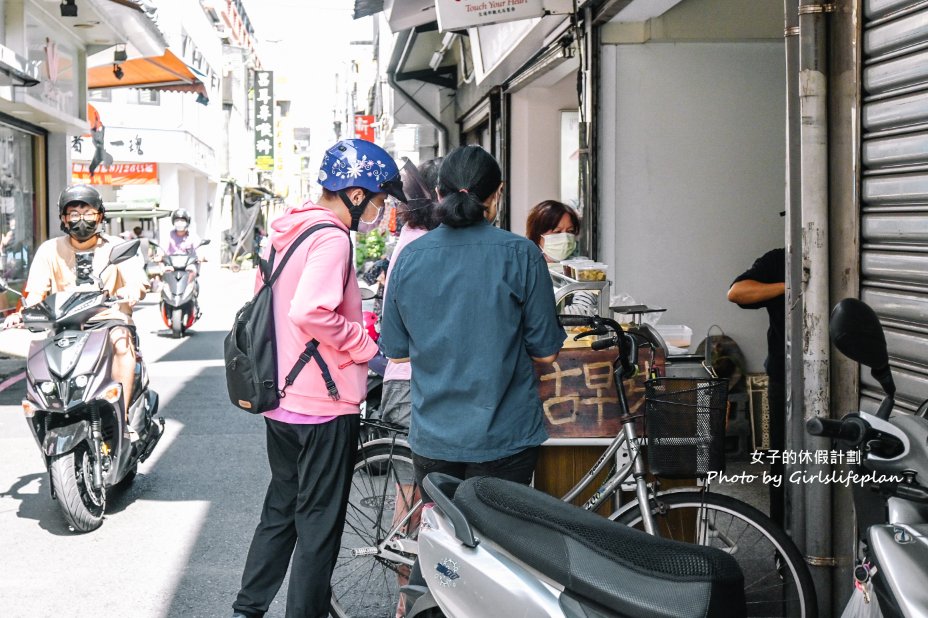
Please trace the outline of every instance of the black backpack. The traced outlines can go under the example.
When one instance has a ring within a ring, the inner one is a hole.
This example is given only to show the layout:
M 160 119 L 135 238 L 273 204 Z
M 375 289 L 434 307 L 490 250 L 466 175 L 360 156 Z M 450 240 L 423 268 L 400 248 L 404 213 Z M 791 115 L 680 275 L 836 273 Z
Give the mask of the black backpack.
M 278 267 L 272 271 L 275 254 L 273 247 L 267 261 L 261 260 L 260 267 L 263 284 L 252 299 L 237 312 L 233 327 L 224 342 L 227 388 L 232 404 L 250 413 L 257 414 L 276 409 L 288 386 L 292 384 L 305 365 L 311 360 L 315 360 L 320 369 L 330 397 L 335 400 L 339 399 L 338 391 L 325 362 L 317 349 L 318 341 L 314 339 L 308 342 L 305 349 L 286 377 L 284 388 L 278 388 L 277 358 L 273 311 L 273 296 L 272 287 L 296 248 L 309 236 L 317 230 L 329 227 L 341 229 L 332 224 L 323 223 L 315 225 L 304 231 L 288 249 Z

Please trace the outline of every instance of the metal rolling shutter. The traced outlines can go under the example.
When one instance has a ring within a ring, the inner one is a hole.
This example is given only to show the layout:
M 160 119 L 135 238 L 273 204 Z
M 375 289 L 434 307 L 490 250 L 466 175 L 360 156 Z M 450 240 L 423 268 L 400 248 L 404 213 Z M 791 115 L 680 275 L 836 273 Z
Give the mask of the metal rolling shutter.
M 902 407 L 912 409 L 928 396 L 928 2 L 908 0 L 864 0 L 862 136 L 861 298 L 876 310 L 884 325 L 897 389 L 897 400 Z M 868 372 L 864 372 L 862 384 L 862 407 L 870 409 L 881 394 Z

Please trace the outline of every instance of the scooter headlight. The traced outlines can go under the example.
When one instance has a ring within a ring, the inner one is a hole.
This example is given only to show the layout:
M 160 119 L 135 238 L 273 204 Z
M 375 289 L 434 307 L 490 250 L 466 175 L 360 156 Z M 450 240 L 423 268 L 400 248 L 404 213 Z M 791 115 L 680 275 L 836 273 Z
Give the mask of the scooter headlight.
M 53 381 L 46 381 L 39 383 L 39 389 L 43 394 L 47 396 L 54 395 L 57 391 L 57 384 Z
M 73 382 L 75 387 L 79 389 L 85 388 L 89 381 L 88 375 L 79 375 L 74 378 Z

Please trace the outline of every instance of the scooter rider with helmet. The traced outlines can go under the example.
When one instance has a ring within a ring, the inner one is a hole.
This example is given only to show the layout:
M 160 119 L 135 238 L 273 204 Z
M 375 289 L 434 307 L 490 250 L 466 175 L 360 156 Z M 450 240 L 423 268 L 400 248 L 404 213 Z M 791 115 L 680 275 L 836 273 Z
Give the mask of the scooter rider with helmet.
M 120 238 L 103 234 L 102 226 L 105 210 L 101 196 L 94 187 L 87 185 L 74 185 L 64 189 L 59 196 L 58 207 L 61 230 L 68 235 L 45 240 L 35 252 L 24 291 L 24 305 L 30 306 L 40 303 L 49 294 L 58 293 L 77 285 L 91 282 L 90 275 L 101 276 L 102 288 L 122 302 L 104 310 L 88 322 L 88 328 L 108 328 L 113 346 L 112 379 L 122 385 L 126 411 L 132 401 L 136 359 L 136 340 L 132 318 L 132 307 L 145 295 L 146 277 L 141 259 L 133 258 L 117 265 L 107 266 L 111 249 L 122 242 Z M 18 312 L 6 317 L 4 327 L 22 327 L 22 315 Z M 130 437 L 135 441 L 145 428 L 130 427 Z
M 197 253 L 197 248 L 200 242 L 199 238 L 189 230 L 191 219 L 189 212 L 183 208 L 178 208 L 172 212 L 171 216 L 173 228 L 169 234 L 169 240 L 166 251 L 166 255 L 175 255 L 186 254 L 192 256 L 197 257 L 198 261 L 206 261 L 205 257 L 201 259 Z M 198 265 L 196 261 L 186 267 L 189 272 L 198 272 Z

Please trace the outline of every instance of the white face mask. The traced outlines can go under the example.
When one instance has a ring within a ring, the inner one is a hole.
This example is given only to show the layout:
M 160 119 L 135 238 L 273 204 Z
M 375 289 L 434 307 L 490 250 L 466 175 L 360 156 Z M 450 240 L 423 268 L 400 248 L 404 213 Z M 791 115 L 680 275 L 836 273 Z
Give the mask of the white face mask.
M 552 259 L 558 261 L 564 260 L 572 254 L 577 244 L 577 237 L 573 234 L 565 232 L 563 233 L 556 233 L 543 236 L 544 243 L 543 252 Z
M 187 222 L 183 220 L 178 220 L 174 222 L 174 227 L 176 231 L 181 232 L 186 230 L 187 228 Z

